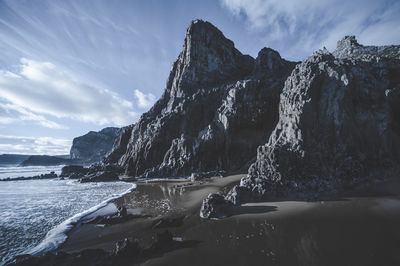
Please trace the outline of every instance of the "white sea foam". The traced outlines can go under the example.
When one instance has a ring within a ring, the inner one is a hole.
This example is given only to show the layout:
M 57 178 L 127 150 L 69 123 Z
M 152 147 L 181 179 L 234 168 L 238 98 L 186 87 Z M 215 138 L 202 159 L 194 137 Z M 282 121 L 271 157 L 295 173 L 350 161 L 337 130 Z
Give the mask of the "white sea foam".
M 66 241 L 67 237 L 67 232 L 73 228 L 74 224 L 86 216 L 104 207 L 109 203 L 114 200 L 118 199 L 124 195 L 129 193 L 136 189 L 136 184 L 132 184 L 132 187 L 120 194 L 116 195 L 87 210 L 77 214 L 70 218 L 66 220 L 48 232 L 44 240 L 40 244 L 29 250 L 26 253 L 33 255 L 37 255 L 42 254 L 49 251 L 54 250 L 60 245 Z

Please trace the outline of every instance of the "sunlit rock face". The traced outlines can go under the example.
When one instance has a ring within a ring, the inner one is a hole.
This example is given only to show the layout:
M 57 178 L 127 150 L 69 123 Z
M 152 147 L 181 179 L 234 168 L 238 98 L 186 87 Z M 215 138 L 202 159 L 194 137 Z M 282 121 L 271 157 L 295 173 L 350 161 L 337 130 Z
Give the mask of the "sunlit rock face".
M 324 195 L 334 192 L 336 189 L 366 181 L 371 177 L 384 177 L 392 175 L 397 171 L 400 161 L 400 75 L 399 46 L 388 46 L 384 47 L 364 46 L 358 44 L 354 37 L 346 37 L 339 42 L 336 50 L 331 54 L 325 49 L 316 52 L 296 67 L 286 81 L 280 98 L 279 109 L 279 120 L 265 145 L 258 147 L 256 162 L 250 166 L 247 177 L 241 180 L 241 184 L 229 193 L 228 198 L 235 203 L 247 200 L 272 196 L 306 197 Z
M 74 138 L 72 146 L 70 152 L 71 159 L 78 160 L 83 163 L 93 163 L 100 162 L 106 154 L 110 151 L 113 146 L 113 144 L 120 134 L 121 128 L 109 127 L 105 128 L 98 132 L 92 131 L 82 136 Z
M 163 94 L 149 112 L 145 113 L 130 131 L 126 131 L 124 139 L 130 138 L 127 144 L 123 141 L 112 149 L 120 151 L 106 158 L 106 163 L 119 163 L 125 170 L 128 175 L 139 177 L 157 177 L 186 176 L 194 172 L 205 172 L 219 170 L 232 171 L 246 168 L 255 160 L 256 147 L 266 142 L 278 119 L 278 109 L 279 97 L 286 79 L 296 64 L 282 59 L 277 51 L 266 48 L 262 49 L 256 59 L 240 53 L 234 46 L 233 42 L 224 37 L 221 31 L 208 22 L 195 19 L 187 30 L 182 51 L 173 65 Z
M 336 58 L 345 59 L 353 59 L 370 60 L 374 58 L 379 58 L 400 59 L 400 45 L 375 46 L 366 46 L 359 44 L 354 36 L 346 36 L 337 42 L 337 47 L 333 54 Z

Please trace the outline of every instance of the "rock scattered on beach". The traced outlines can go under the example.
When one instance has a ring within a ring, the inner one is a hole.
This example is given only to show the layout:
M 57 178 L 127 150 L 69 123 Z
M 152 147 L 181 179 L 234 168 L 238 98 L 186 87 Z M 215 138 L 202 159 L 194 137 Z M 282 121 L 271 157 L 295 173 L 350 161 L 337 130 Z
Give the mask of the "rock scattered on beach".
M 203 200 L 202 205 L 200 211 L 200 217 L 205 219 L 216 218 L 221 218 L 225 217 L 229 215 L 229 211 L 232 206 L 232 204 L 229 200 L 228 202 L 221 193 L 211 193 L 204 199 Z

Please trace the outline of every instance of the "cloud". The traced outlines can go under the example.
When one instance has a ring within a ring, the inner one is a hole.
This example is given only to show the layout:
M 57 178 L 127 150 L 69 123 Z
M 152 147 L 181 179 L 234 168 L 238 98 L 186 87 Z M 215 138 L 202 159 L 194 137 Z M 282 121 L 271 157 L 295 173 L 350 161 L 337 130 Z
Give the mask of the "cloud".
M 237 18 L 245 21 L 251 31 L 262 33 L 264 41 L 267 45 L 272 45 L 277 49 L 284 52 L 288 57 L 295 57 L 299 55 L 306 56 L 325 46 L 332 51 L 336 47 L 337 41 L 346 35 L 356 35 L 361 43 L 380 45 L 398 43 L 400 42 L 400 15 L 400 2 L 390 1 L 391 0 L 377 1 L 355 0 L 351 1 L 343 0 L 305 0 L 301 1 L 297 0 L 256 0 L 252 1 L 238 0 L 221 0 L 221 5 Z
M 54 129 L 67 129 L 68 127 L 59 124 L 53 121 L 46 119 L 44 116 L 35 114 L 24 108 L 19 106 L 7 103 L 0 103 L 0 124 L 12 124 L 19 123 L 27 121 L 31 121 L 44 127 Z
M 60 155 L 69 154 L 69 150 L 71 146 L 72 141 L 68 139 L 61 139 L 49 137 L 38 137 L 16 136 L 0 135 L 0 154 L 6 153 L 17 154 L 44 155 L 42 154 L 51 155 Z
M 134 93 L 135 98 L 137 99 L 137 103 L 139 107 L 144 108 L 148 108 L 151 106 L 152 106 L 156 99 L 154 95 L 150 93 L 149 94 L 145 94 L 140 91 L 136 89 Z
M 11 103 L 15 111 L 21 113 L 28 112 L 37 121 L 41 121 L 42 125 L 55 126 L 43 117 L 39 116 L 35 116 L 35 114 L 50 115 L 59 118 L 69 118 L 86 122 L 91 122 L 99 125 L 110 124 L 121 126 L 131 124 L 139 115 L 134 111 L 132 103 L 123 99 L 117 94 L 109 90 L 78 80 L 69 73 L 57 68 L 57 66 L 49 62 L 39 62 L 22 58 L 18 70 L 13 72 L 4 70 L 0 70 L 0 97 Z

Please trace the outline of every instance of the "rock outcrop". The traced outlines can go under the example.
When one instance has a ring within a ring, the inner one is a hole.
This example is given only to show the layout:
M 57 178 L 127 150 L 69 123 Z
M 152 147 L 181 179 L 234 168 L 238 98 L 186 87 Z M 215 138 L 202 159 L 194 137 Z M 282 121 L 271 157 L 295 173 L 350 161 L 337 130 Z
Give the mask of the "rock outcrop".
M 332 53 L 336 58 L 345 59 L 354 59 L 369 60 L 380 57 L 381 58 L 400 59 L 400 45 L 376 46 L 366 46 L 359 44 L 354 36 L 345 36 L 344 38 L 338 41 L 336 50 Z
M 194 20 L 187 30 L 182 52 L 174 63 L 162 96 L 148 112 L 144 114 L 136 124 L 125 130 L 111 152 L 103 162 L 108 163 L 117 163 L 123 167 L 127 175 L 137 177 L 155 177 L 188 176 L 193 172 L 230 171 L 245 169 L 255 160 L 257 146 L 265 142 L 278 121 L 278 109 L 279 97 L 285 80 L 296 64 L 282 59 L 277 51 L 266 48 L 262 49 L 256 59 L 240 53 L 234 46 L 233 42 L 224 37 L 221 31 L 208 22 Z
M 203 198 L 202 206 L 200 210 L 200 217 L 205 219 L 216 218 L 222 218 L 228 216 L 229 212 L 229 208 L 230 208 L 232 204 L 229 200 L 228 202 L 221 193 L 210 193 L 204 200 Z
M 277 197 L 310 198 L 333 193 L 338 189 L 364 182 L 370 178 L 383 178 L 392 175 L 398 171 L 400 160 L 400 75 L 399 46 L 376 47 L 359 45 L 353 37 L 346 37 L 339 42 L 336 50 L 331 54 L 325 49 L 316 52 L 296 67 L 285 83 L 279 105 L 279 120 L 267 143 L 257 148 L 257 161 L 249 167 L 248 176 L 242 179 L 240 185 L 236 187 L 228 194 L 227 198 L 237 204 L 247 200 L 253 200 L 259 198 Z
M 120 166 L 115 164 L 103 164 L 97 163 L 99 164 L 93 164 L 89 167 L 78 166 L 76 165 L 64 166 L 60 175 L 63 179 L 65 177 L 71 179 L 79 179 L 80 183 L 93 182 L 98 182 L 115 181 L 119 180 L 119 176 L 122 174 L 122 170 Z
M 121 133 L 121 129 L 113 127 L 107 127 L 97 132 L 91 131 L 83 136 L 77 137 L 73 139 L 73 143 L 70 150 L 70 156 L 73 160 L 82 162 L 84 164 L 96 163 L 100 162 L 107 153 L 109 153 L 112 148 L 114 143 Z
M 67 165 L 69 166 L 64 166 L 61 171 L 60 177 L 68 177 L 72 179 L 76 179 L 81 178 L 87 173 L 89 169 L 79 165 Z

